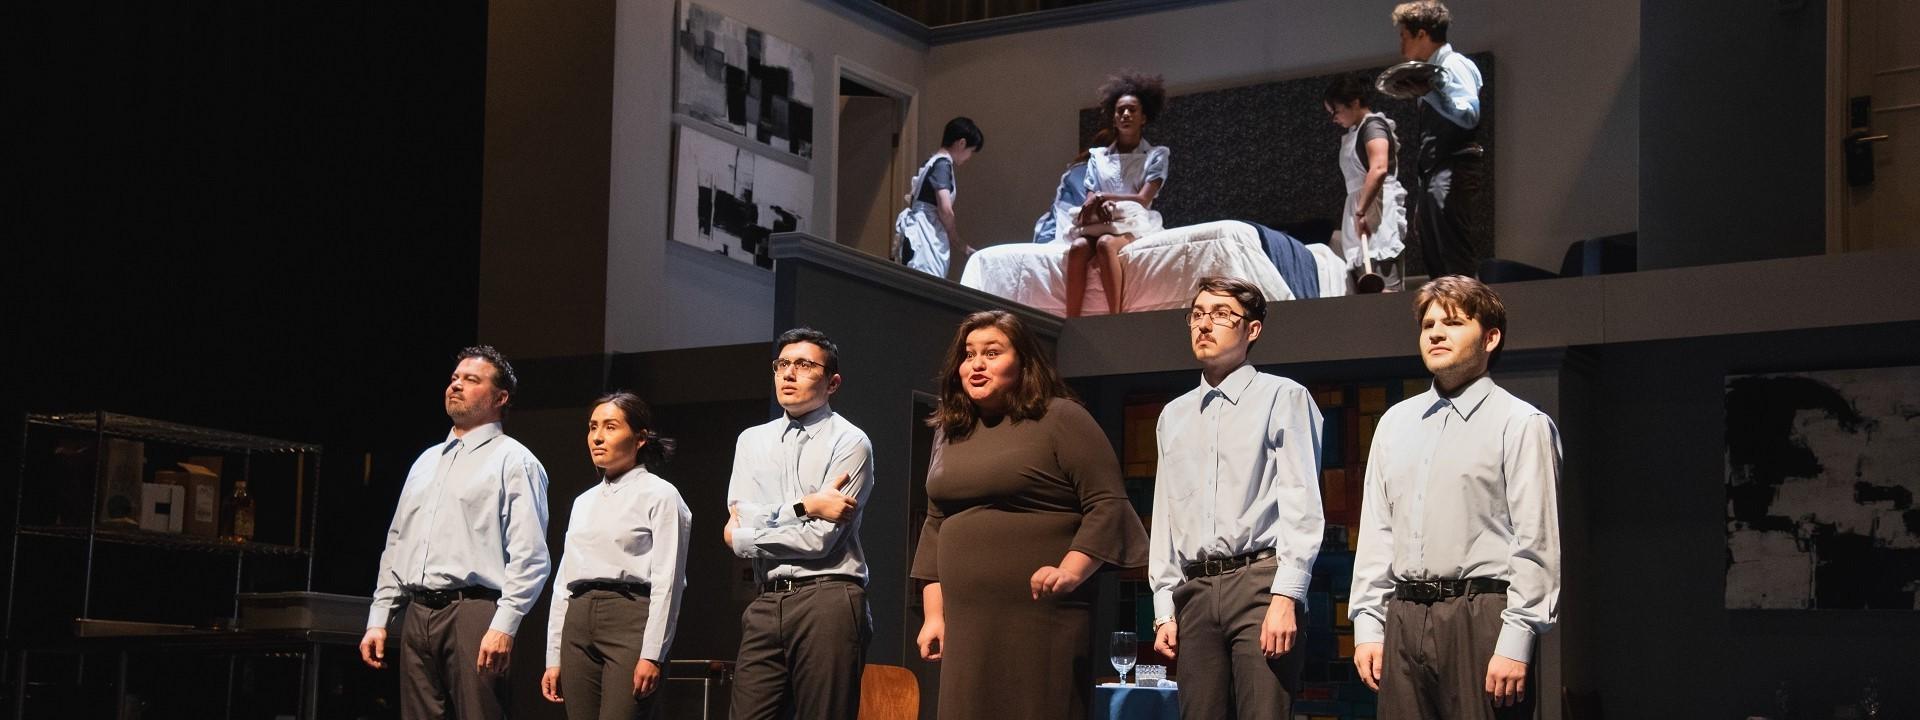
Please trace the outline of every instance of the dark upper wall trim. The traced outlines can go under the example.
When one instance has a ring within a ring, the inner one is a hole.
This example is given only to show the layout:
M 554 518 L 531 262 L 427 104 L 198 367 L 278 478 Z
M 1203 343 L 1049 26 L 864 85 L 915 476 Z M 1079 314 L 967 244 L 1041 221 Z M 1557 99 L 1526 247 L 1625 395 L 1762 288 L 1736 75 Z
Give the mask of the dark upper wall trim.
M 924 274 L 854 249 L 804 233 L 780 233 L 772 236 L 770 251 L 775 260 L 799 259 L 864 279 L 870 282 L 966 312 L 1001 308 L 1013 313 L 1034 330 L 1050 337 L 1060 337 L 1063 325 L 1063 318 L 997 296 Z
M 879 30 L 887 32 L 924 47 L 930 44 L 930 30 L 926 26 L 911 18 L 871 0 L 816 0 L 821 4 L 837 10 L 843 15 Z
M 946 44 L 1003 35 L 1099 21 L 1210 4 L 1226 0 L 1118 0 L 1025 13 L 1012 16 L 947 25 L 930 28 L 873 0 L 819 0 L 825 4 L 842 9 L 852 16 L 869 22 L 904 38 L 929 46 Z

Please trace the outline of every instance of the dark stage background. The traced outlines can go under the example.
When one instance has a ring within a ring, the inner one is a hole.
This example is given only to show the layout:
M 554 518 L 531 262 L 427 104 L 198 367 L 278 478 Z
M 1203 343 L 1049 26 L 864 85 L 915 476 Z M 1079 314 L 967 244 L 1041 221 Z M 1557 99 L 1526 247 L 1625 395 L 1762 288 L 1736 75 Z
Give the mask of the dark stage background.
M 103 409 L 325 445 L 314 589 L 365 596 L 402 475 L 415 454 L 446 431 L 438 396 L 456 350 L 475 341 L 477 310 L 486 12 L 485 3 L 344 2 L 34 4 L 6 10 L 8 77 L 4 268 L 6 372 L 0 373 L 0 455 L 9 523 L 22 413 Z M 152 583 L 193 581 L 157 564 L 103 570 Z M 374 483 L 362 483 L 368 453 Z

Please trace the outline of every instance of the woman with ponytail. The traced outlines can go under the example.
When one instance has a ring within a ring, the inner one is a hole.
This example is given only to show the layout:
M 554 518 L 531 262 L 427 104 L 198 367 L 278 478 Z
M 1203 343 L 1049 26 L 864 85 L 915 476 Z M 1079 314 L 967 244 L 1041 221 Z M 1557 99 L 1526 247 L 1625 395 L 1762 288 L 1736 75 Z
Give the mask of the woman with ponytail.
M 652 472 L 671 458 L 674 442 L 655 433 L 649 408 L 636 394 L 616 391 L 597 400 L 588 423 L 587 447 L 602 481 L 579 496 L 573 504 L 560 565 L 554 579 L 542 695 L 551 702 L 565 703 L 569 720 L 648 717 L 652 713 L 650 698 L 662 681 L 685 581 L 691 513 L 676 488 Z

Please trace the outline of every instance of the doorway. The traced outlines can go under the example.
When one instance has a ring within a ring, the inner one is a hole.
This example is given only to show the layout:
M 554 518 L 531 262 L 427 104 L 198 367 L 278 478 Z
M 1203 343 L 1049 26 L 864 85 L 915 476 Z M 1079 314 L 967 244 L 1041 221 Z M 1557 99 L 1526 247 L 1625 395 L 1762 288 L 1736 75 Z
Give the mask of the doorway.
M 1920 30 L 1920 4 L 1907 0 L 1830 0 L 1828 7 L 1828 252 L 1920 247 L 1920 183 L 1920 44 L 1912 40 Z
M 881 258 L 890 257 L 893 219 L 903 207 L 908 184 L 917 168 L 911 166 L 912 159 L 905 155 L 912 144 L 907 141 L 911 91 L 841 61 L 838 75 L 837 124 L 835 159 L 835 186 L 834 241 Z

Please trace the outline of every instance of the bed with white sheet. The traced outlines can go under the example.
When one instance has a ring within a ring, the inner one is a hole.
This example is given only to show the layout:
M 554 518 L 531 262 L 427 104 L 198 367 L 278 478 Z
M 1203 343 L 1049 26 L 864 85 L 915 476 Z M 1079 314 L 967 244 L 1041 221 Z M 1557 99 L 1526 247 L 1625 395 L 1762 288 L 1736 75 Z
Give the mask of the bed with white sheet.
M 1318 294 L 1296 293 L 1281 274 L 1255 226 L 1239 221 L 1219 221 L 1168 229 L 1142 237 L 1121 250 L 1119 259 L 1126 269 L 1127 286 L 1123 309 L 1127 312 L 1182 308 L 1189 305 L 1197 279 L 1213 274 L 1249 280 L 1264 291 L 1269 301 L 1292 300 L 1302 296 L 1329 297 L 1347 294 L 1347 263 L 1324 244 L 1305 245 L 1313 266 L 1292 269 L 1316 275 L 1320 289 Z M 960 283 L 1049 313 L 1066 314 L 1065 243 L 1012 243 L 983 248 L 967 259 Z M 1086 315 L 1107 314 L 1108 308 L 1097 262 L 1089 273 L 1083 308 Z

